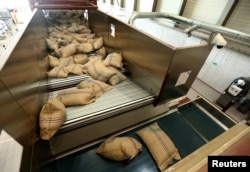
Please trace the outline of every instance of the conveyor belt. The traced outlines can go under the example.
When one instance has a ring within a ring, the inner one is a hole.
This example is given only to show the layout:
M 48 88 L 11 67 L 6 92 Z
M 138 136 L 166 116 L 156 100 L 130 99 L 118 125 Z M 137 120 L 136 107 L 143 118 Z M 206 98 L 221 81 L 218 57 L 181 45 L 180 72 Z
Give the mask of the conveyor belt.
M 198 130 L 201 135 L 202 135 L 209 141 L 216 137 L 225 131 L 225 130 L 208 116 L 203 114 L 205 113 L 200 109 L 196 107 L 194 103 L 191 103 L 179 108 L 180 113 L 181 113 L 186 121 L 192 126 Z
M 128 79 L 117 85 L 111 90 L 107 92 L 100 97 L 94 102 L 90 104 L 82 106 L 74 106 L 66 108 L 66 117 L 65 122 L 61 129 L 67 128 L 72 124 L 76 125 L 76 123 L 88 123 L 120 113 L 126 111 L 133 109 L 137 107 L 149 104 L 153 102 L 154 97 L 144 90 Z M 58 91 L 53 91 L 50 96 L 53 97 L 57 96 Z M 75 89 L 73 88 L 67 88 L 70 89 Z
M 66 78 L 50 78 L 49 80 L 48 89 L 51 90 L 56 90 L 56 89 L 65 87 L 78 84 L 79 83 L 85 79 L 89 77 L 89 75 L 85 74 L 84 74 L 80 76 L 78 75 L 70 75 Z
M 116 172 L 138 172 L 142 171 L 153 172 L 159 172 L 150 153 L 142 141 L 135 133 L 138 130 L 145 127 L 145 124 L 129 132 L 125 133 L 121 135 L 131 136 L 141 142 L 143 146 L 143 150 L 140 154 L 136 156 L 134 160 L 128 164 L 120 162 L 111 161 L 101 157 L 95 153 L 96 150 L 99 145 L 96 145 L 90 148 L 74 154 L 56 161 L 56 171 L 61 172 L 66 172 L 71 171 L 78 172 L 82 171 L 107 172 L 113 171 Z M 157 120 L 159 125 L 168 135 L 172 140 L 175 144 L 179 151 L 182 158 L 183 158 L 205 144 L 202 138 L 190 127 L 179 113 L 175 112 Z
M 48 82 L 48 89 L 51 90 L 55 90 L 66 87 L 78 84 L 79 83 L 85 79 L 89 77 L 89 75 L 85 74 L 81 75 L 77 75 L 69 74 L 70 75 L 66 78 L 50 78 Z M 127 72 L 126 69 L 122 68 L 121 71 L 124 75 Z

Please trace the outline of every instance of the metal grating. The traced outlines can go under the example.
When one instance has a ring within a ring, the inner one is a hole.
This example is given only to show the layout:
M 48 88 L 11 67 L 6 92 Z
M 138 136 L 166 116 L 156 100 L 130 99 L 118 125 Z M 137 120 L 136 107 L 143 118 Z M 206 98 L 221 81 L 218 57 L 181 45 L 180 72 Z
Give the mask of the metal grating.
M 67 87 L 78 84 L 79 83 L 85 79 L 89 77 L 89 75 L 85 74 L 79 76 L 79 75 L 70 74 L 67 78 L 50 78 L 48 82 L 48 89 L 52 91 L 52 90 L 56 90 Z M 122 68 L 121 71 L 124 75 L 127 72 L 126 69 Z
M 79 83 L 85 79 L 89 77 L 89 75 L 85 74 L 80 76 L 78 75 L 70 75 L 66 78 L 50 78 L 49 80 L 48 89 L 50 90 L 54 90 L 65 87 L 78 84 Z
M 64 125 L 70 124 L 80 120 L 87 120 L 100 117 L 100 115 L 109 116 L 114 114 L 115 113 L 119 112 L 126 111 L 129 109 L 133 108 L 147 104 L 149 104 L 153 102 L 153 96 L 138 86 L 130 80 L 127 80 L 117 85 L 111 90 L 107 92 L 100 97 L 93 103 L 87 105 L 81 106 L 75 106 L 67 107 L 66 110 L 66 117 Z M 57 96 L 59 91 L 54 91 L 53 93 L 52 91 L 50 97 L 55 97 Z M 75 89 L 75 87 L 71 88 L 66 89 Z

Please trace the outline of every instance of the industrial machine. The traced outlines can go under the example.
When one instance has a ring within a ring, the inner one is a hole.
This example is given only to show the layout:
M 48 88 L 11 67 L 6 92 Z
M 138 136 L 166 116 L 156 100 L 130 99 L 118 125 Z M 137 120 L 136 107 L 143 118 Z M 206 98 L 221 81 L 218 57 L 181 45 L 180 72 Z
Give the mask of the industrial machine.
M 152 121 L 166 115 L 175 106 L 171 106 L 171 102 L 185 96 L 195 78 L 207 57 L 211 49 L 211 45 L 207 43 L 177 47 L 157 39 L 136 29 L 130 25 L 114 18 L 102 12 L 97 10 L 96 1 L 44 1 L 34 4 L 33 15 L 25 30 L 18 40 L 16 40 L 16 45 L 10 50 L 6 59 L 6 63 L 2 64 L 0 74 L 0 107 L 1 111 L 0 122 L 0 129 L 3 129 L 15 138 L 24 148 L 23 159 L 21 171 L 26 171 L 32 166 L 33 170 L 37 170 L 42 166 L 61 158 L 98 143 L 104 138 L 117 133 L 128 130 L 148 121 Z M 49 63 L 46 57 L 49 52 L 45 40 L 48 36 L 48 30 L 45 15 L 48 10 L 57 10 L 59 9 L 67 10 L 76 9 L 82 9 L 86 13 L 89 26 L 96 35 L 103 38 L 103 43 L 108 53 L 116 51 L 122 52 L 124 66 L 128 80 L 114 87 L 111 91 L 106 93 L 97 101 L 92 104 L 82 106 L 66 107 L 66 118 L 63 124 L 57 133 L 48 141 L 41 140 L 39 134 L 39 115 L 43 105 L 50 98 L 57 94 L 58 91 L 72 88 L 88 77 L 87 75 L 78 76 L 72 75 L 66 78 L 51 78 L 46 75 L 49 68 Z M 32 162 L 26 162 L 30 160 L 32 158 Z

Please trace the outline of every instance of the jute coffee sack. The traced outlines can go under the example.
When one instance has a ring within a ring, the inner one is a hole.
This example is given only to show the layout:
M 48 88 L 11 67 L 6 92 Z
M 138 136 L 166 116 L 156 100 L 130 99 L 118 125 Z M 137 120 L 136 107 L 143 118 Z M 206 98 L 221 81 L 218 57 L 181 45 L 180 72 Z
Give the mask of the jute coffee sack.
M 89 61 L 89 57 L 85 54 L 75 54 L 74 56 L 73 54 L 73 59 L 75 64 L 80 64 L 84 65 L 85 64 Z
M 142 145 L 135 139 L 131 137 L 111 137 L 107 139 L 97 148 L 96 153 L 100 155 L 105 158 L 116 161 L 123 161 L 125 160 L 130 161 L 138 155 L 138 153 L 142 151 Z
M 120 52 L 116 52 L 108 54 L 103 63 L 104 63 L 105 66 L 112 66 L 118 68 L 122 68 L 123 65 L 122 60 L 123 60 Z
M 83 65 L 79 64 L 72 64 L 63 68 L 64 72 L 69 74 L 70 73 L 77 75 L 82 75 L 83 73 Z
M 84 30 L 89 30 L 87 26 L 83 25 L 79 25 L 75 24 L 74 26 L 73 23 L 71 27 L 67 29 L 68 32 L 77 33 L 81 33 L 83 29 Z
M 182 159 L 181 158 L 177 149 L 172 141 L 164 131 L 160 128 L 156 122 L 155 123 L 136 132 L 136 133 L 143 141 L 146 145 L 153 157 L 158 167 L 161 171 L 165 170 L 169 165 L 173 163 L 173 159 L 178 160 Z
M 97 37 L 99 38 L 95 38 L 93 42 L 94 49 L 97 50 L 101 48 L 102 46 L 103 48 L 103 38 L 101 37 Z
M 40 112 L 39 119 L 40 135 L 43 140 L 48 140 L 52 138 L 57 132 L 59 130 L 65 119 L 65 107 L 62 102 L 57 99 L 58 98 L 51 98 L 44 104 Z
M 57 97 L 66 107 L 70 106 L 81 105 L 86 105 L 91 103 L 95 101 L 95 97 L 94 92 L 92 87 L 88 88 L 82 89 L 78 89 L 66 90 L 58 92 L 58 96 Z
M 74 64 L 73 59 L 72 57 L 67 57 L 69 58 L 60 58 L 59 61 L 59 65 L 58 65 L 50 70 L 51 71 L 47 72 L 47 75 L 50 77 L 60 78 L 64 78 L 68 77 L 68 72 L 67 74 L 65 70 L 64 72 L 64 67 Z
M 76 45 L 72 44 L 69 44 L 64 47 L 57 49 L 55 52 L 58 57 L 63 58 L 74 55 L 77 52 Z
M 100 49 L 96 50 L 96 55 L 98 55 L 102 57 L 103 60 L 106 56 L 106 51 L 105 47 L 101 47 Z
M 45 39 L 46 43 L 46 44 L 49 49 L 54 51 L 58 49 L 59 48 L 59 44 L 55 38 L 50 38 L 52 39 L 47 38 Z
M 79 53 L 83 53 L 84 54 L 92 52 L 95 50 L 93 44 L 91 43 L 83 43 L 81 44 L 75 45 L 76 49 L 76 52 Z
M 59 38 L 60 39 L 57 39 L 58 44 L 60 48 L 67 46 L 69 44 L 71 44 L 72 40 L 68 41 L 70 40 L 67 40 Z M 56 51 L 56 50 L 55 49 L 55 51 Z M 57 56 L 58 56 L 58 55 L 57 54 Z
M 102 60 L 98 59 L 99 58 L 95 58 L 91 60 L 86 64 L 84 66 L 84 72 L 88 74 L 93 78 L 97 80 L 99 80 L 105 82 L 113 75 L 115 74 L 115 72 L 110 70 L 103 64 Z
M 100 97 L 102 95 L 106 92 L 112 89 L 113 87 L 101 81 L 93 79 L 93 78 L 90 77 L 84 80 L 79 84 L 78 83 L 77 88 L 82 89 L 86 88 L 93 87 L 93 90 L 96 98 Z
M 56 38 L 61 39 L 64 33 L 59 31 L 54 31 L 49 33 L 49 38 Z
M 49 66 L 52 68 L 53 68 L 59 65 L 60 63 L 59 59 L 58 58 L 51 55 L 48 55 L 49 62 Z
M 81 34 L 71 33 L 72 37 L 75 38 L 87 38 L 91 39 L 95 38 L 95 33 L 83 33 Z
M 120 72 L 117 68 L 111 66 L 107 68 L 117 73 L 115 73 L 115 74 L 108 79 L 108 83 L 112 85 L 113 86 L 119 84 L 121 82 L 126 80 L 128 78 Z

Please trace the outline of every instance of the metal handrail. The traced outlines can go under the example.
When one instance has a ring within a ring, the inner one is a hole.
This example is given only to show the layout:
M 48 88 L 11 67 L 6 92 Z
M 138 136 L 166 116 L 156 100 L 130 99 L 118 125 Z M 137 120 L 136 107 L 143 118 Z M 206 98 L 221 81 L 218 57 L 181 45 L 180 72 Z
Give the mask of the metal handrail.
M 128 22 L 129 22 L 129 24 L 133 26 L 135 20 L 139 18 L 166 18 L 185 23 L 190 25 L 192 26 L 184 31 L 187 33 L 200 28 L 211 32 L 212 33 L 220 33 L 226 36 L 239 39 L 245 41 L 250 42 L 250 34 L 249 34 L 225 27 L 216 25 L 210 24 L 203 22 L 196 21 L 188 18 L 172 14 L 168 13 L 154 12 L 134 12 L 130 18 Z

